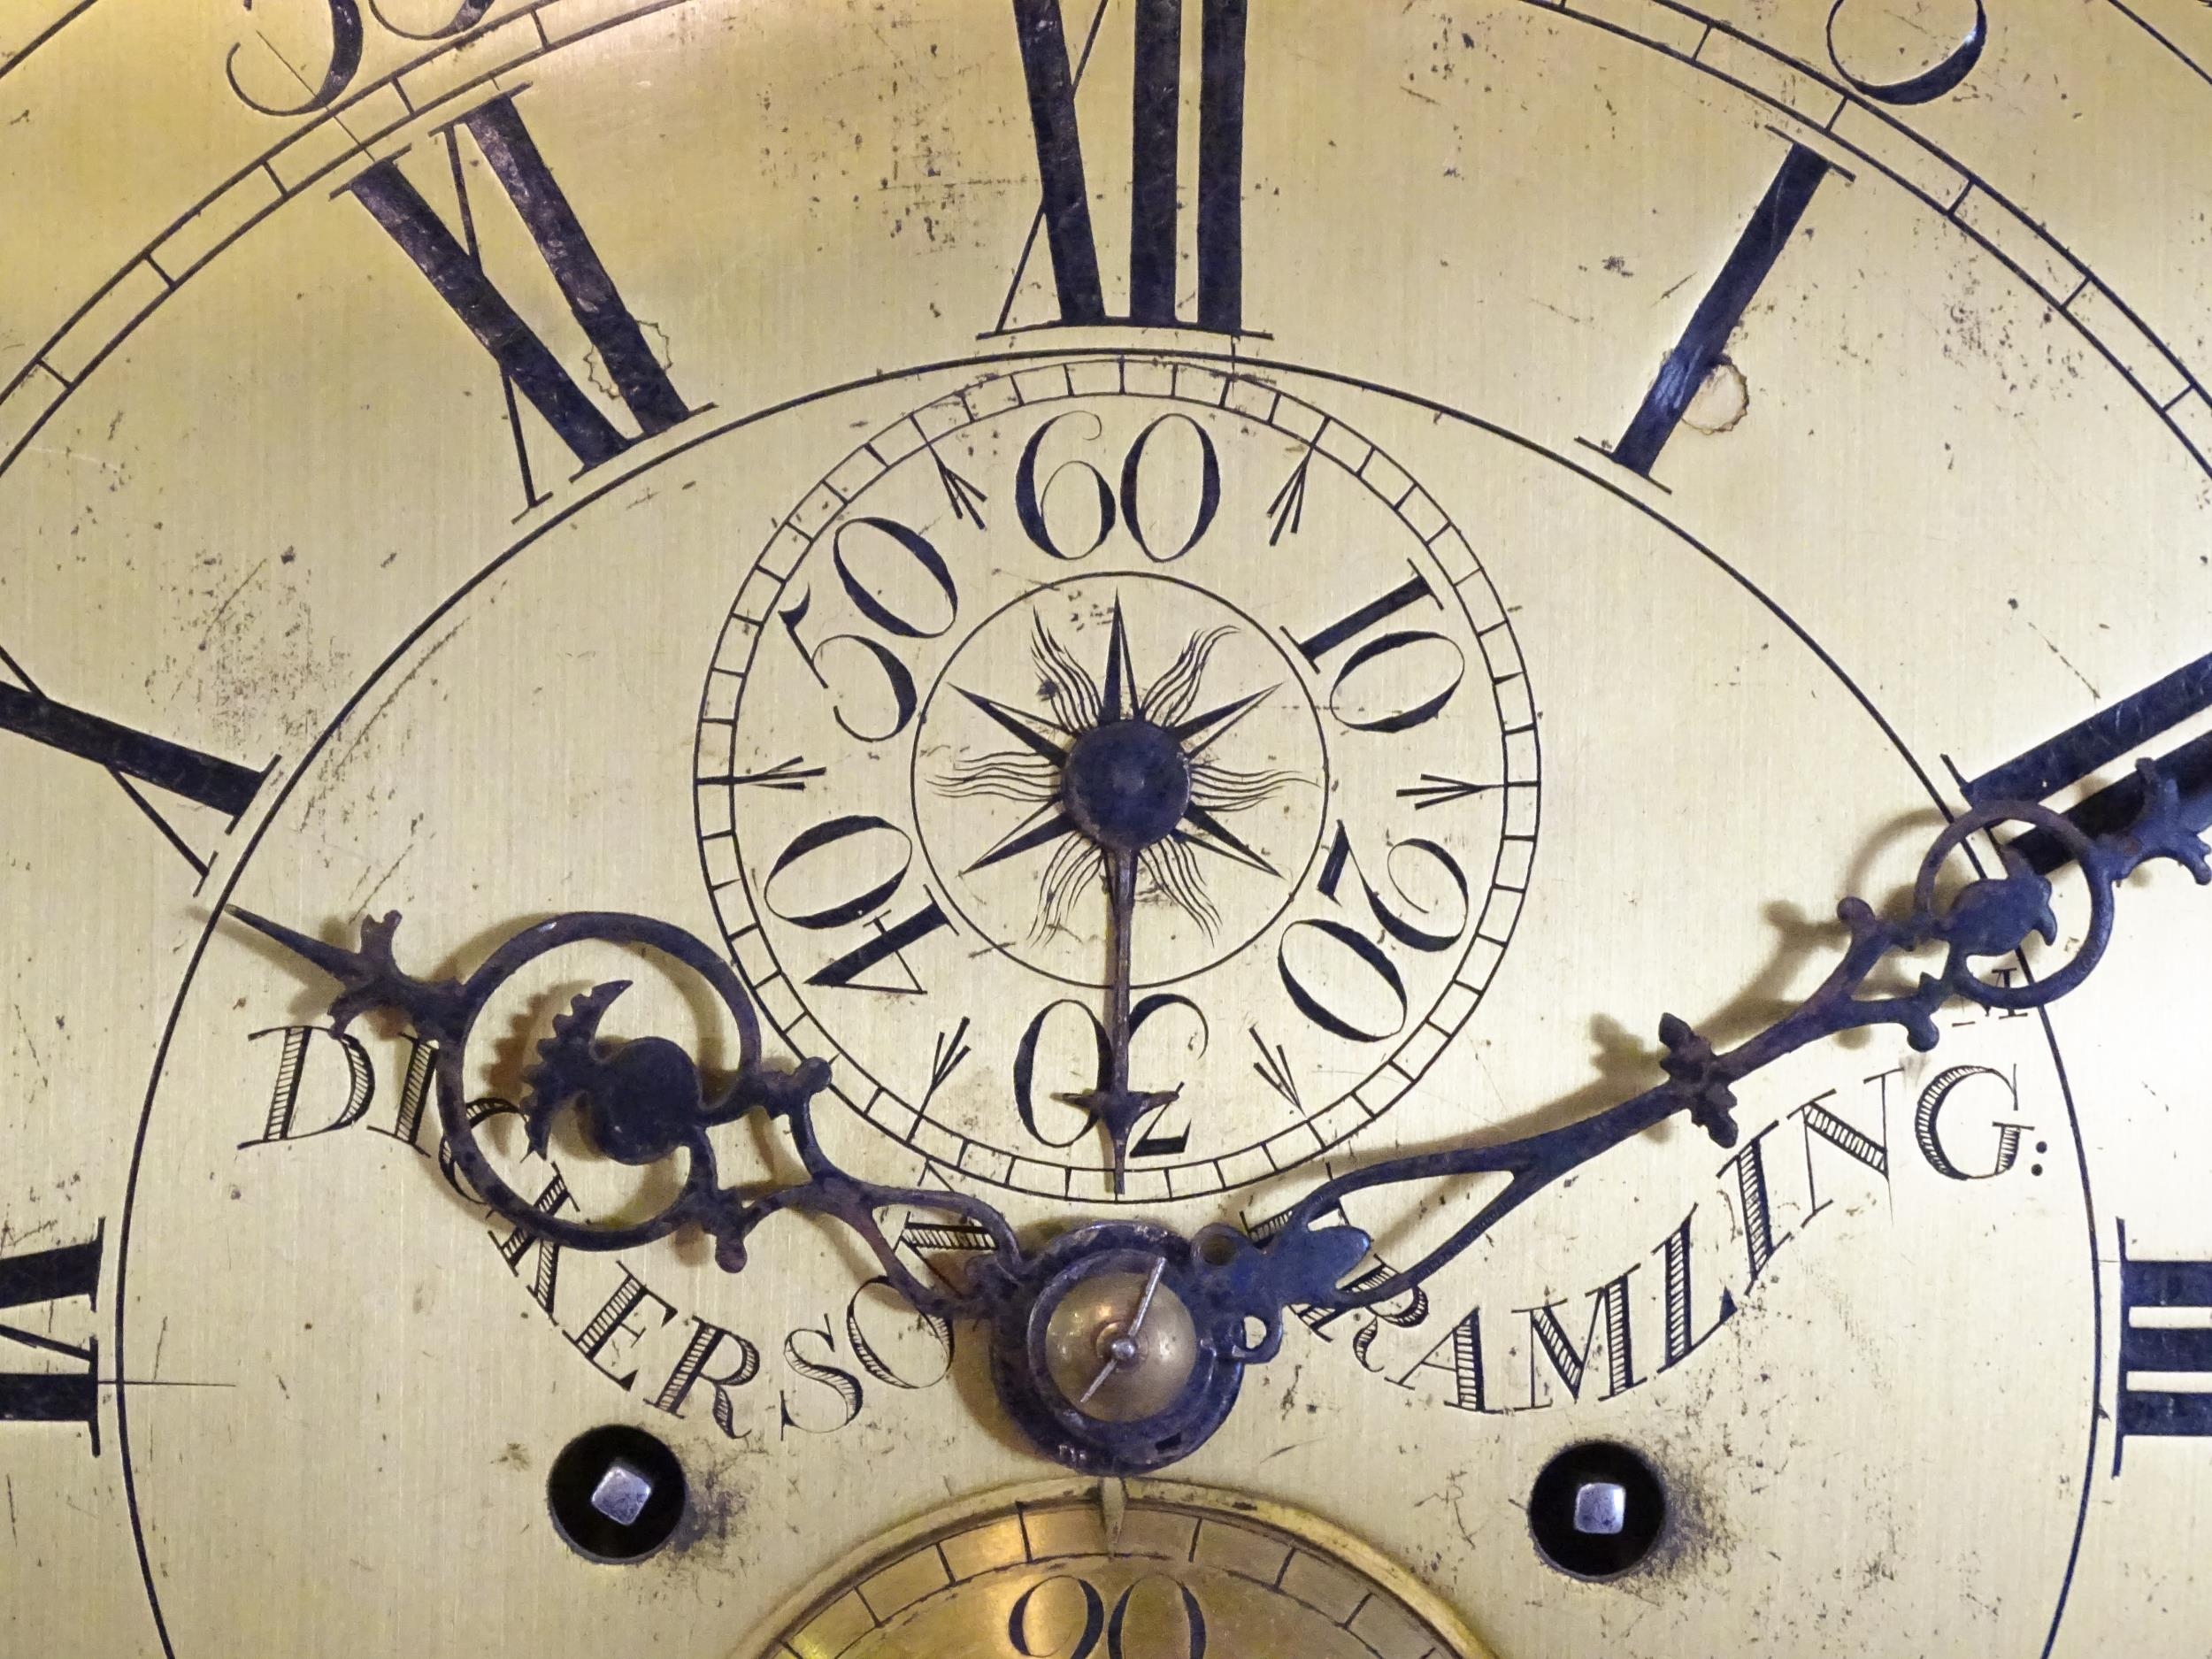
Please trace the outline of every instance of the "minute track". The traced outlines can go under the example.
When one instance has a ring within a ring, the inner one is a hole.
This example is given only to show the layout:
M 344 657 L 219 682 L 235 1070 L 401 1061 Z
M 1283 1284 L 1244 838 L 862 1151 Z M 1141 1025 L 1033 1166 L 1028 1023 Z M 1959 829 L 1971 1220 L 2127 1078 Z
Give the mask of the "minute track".
M 1324 1154 L 1408 1095 L 1480 1007 L 1518 916 L 1540 793 L 1532 706 L 1511 617 L 1474 546 L 1401 462 L 1293 389 L 1233 373 L 1116 353 L 988 376 L 879 427 L 769 536 L 729 615 L 703 696 L 696 775 L 755 777 L 803 748 L 828 777 L 805 792 L 716 785 L 696 801 L 703 874 L 739 972 L 786 1048 L 835 1061 L 834 1091 L 879 1136 L 994 1188 L 1075 1202 L 1138 1202 L 1236 1189 Z M 1071 1097 L 1108 1087 L 1104 1015 L 1105 871 L 1060 788 L 1073 744 L 1107 718 L 1116 682 L 1183 749 L 1192 777 L 1190 810 L 1141 856 L 1133 1009 L 1139 1084 L 1185 1085 L 1179 1104 L 1135 1125 L 1119 1194 L 1108 1137 Z M 1396 570 L 1254 557 L 1282 469 L 1311 451 L 1306 534 L 1403 552 Z M 1285 1118 L 1213 1109 L 1245 1079 L 1217 1012 L 1265 1023 L 1299 1077 L 1301 1101 Z M 861 948 L 929 898 L 950 928 L 864 977 L 871 987 L 922 986 L 904 1000 L 818 994 L 820 956 Z M 1342 818 L 1383 905 L 1409 915 L 1434 903 L 1431 939 L 1361 950 L 1337 930 L 1366 925 L 1370 895 L 1315 882 Z M 1435 821 L 1448 858 L 1399 852 L 1415 810 L 1384 784 L 1425 772 L 1500 780 L 1501 788 Z M 921 1057 L 952 1016 L 933 1004 L 957 979 L 979 1064 L 924 1104 Z M 1359 613 L 1419 574 L 1426 590 L 1309 664 L 1293 642 Z M 985 531 L 949 511 L 932 452 L 1007 505 Z M 907 671 L 913 711 L 893 742 L 852 741 L 826 715 L 878 734 L 897 724 L 879 645 Z M 786 857 L 831 818 L 887 823 L 834 856 Z M 894 520 L 928 540 L 956 589 L 956 603 L 911 551 L 854 525 Z M 820 928 L 793 921 L 873 896 L 902 868 L 895 899 Z M 928 637 L 887 632 L 852 595 L 852 583 Z M 810 598 L 801 640 L 776 623 Z M 819 722 L 797 742 L 791 716 Z

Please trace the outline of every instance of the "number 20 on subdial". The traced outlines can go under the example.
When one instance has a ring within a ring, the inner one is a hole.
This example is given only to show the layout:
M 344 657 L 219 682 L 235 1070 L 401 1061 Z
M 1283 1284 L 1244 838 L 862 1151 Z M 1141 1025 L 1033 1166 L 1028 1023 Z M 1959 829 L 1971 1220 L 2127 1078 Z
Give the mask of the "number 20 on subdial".
M 1089 729 L 1140 718 L 1172 734 L 1188 770 L 1190 805 L 1170 833 L 1141 853 L 1133 929 L 1132 1087 L 1182 1092 L 1138 1126 L 1130 1146 L 1133 1200 L 1217 1192 L 1295 1165 L 1356 1132 L 1413 1084 L 1473 1013 L 1511 936 L 1532 869 L 1540 813 L 1536 717 L 1518 642 L 1479 556 L 1428 491 L 1359 433 L 1274 385 L 1188 362 L 1102 355 L 991 376 L 915 409 L 844 457 L 797 504 L 740 581 L 703 697 L 696 788 L 703 865 L 733 954 L 771 1020 L 797 1051 L 836 1056 L 839 1092 L 873 1125 L 948 1169 L 1018 1191 L 1110 1199 L 1104 1139 L 1069 1096 L 1102 1085 L 1109 900 L 1095 845 L 1074 831 L 1059 796 L 1060 758 Z

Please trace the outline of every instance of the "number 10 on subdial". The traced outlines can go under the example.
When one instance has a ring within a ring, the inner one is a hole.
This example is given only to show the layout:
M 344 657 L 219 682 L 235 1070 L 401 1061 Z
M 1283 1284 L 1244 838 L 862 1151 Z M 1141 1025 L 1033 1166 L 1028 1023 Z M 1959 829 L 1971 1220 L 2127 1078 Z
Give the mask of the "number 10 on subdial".
M 1131 1199 L 1217 1192 L 1297 1165 L 1359 1129 L 1409 1087 L 1472 1014 L 1512 933 L 1533 860 L 1539 786 L 1533 706 L 1517 641 L 1476 549 L 1420 484 L 1356 430 L 1267 383 L 1188 364 L 1102 356 L 990 378 L 886 426 L 804 495 L 741 581 L 704 688 L 697 788 L 703 865 L 734 959 L 787 1043 L 836 1060 L 839 1092 L 873 1125 L 944 1166 L 1003 1187 L 1109 1200 L 1111 1148 L 1079 1096 L 1106 1086 L 1110 910 L 1105 856 L 1069 810 L 1067 757 L 1090 733 L 1118 726 L 1133 735 L 1129 801 L 1166 803 L 1136 859 L 1129 1087 L 1181 1094 L 1139 1124 L 1129 1143 Z

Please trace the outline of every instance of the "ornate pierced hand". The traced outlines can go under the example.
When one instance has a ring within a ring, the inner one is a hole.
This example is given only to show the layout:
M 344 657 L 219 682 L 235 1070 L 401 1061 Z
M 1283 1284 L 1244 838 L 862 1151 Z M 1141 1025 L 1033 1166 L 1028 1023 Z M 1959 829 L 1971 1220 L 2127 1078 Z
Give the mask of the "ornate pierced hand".
M 922 1312 L 985 1319 L 994 1328 L 993 1377 L 1008 1411 L 1042 1450 L 1073 1467 L 1133 1473 L 1177 1460 L 1204 1441 L 1233 1407 L 1245 1366 L 1273 1357 L 1290 1308 L 1363 1308 L 1406 1294 L 1547 1186 L 1640 1132 L 1684 1112 L 1724 1147 L 1735 1142 L 1735 1085 L 1796 1049 L 1856 1028 L 1894 1024 L 1919 1050 L 1938 1044 L 1937 1010 L 1955 998 L 2004 1010 L 2047 1005 L 2083 982 L 2110 943 L 2116 886 L 2143 864 L 2169 858 L 2212 880 L 2203 834 L 2212 825 L 2212 756 L 2190 744 L 2063 814 L 2032 802 L 1985 801 L 1948 823 L 1924 856 L 1909 914 L 1888 921 L 1855 897 L 1837 907 L 1850 941 L 1824 983 L 1800 1006 L 1738 1046 L 1721 1052 L 1678 1018 L 1661 1021 L 1664 1081 L 1586 1120 L 1509 1141 L 1389 1160 L 1334 1178 L 1309 1194 L 1263 1242 L 1217 1225 L 1188 1239 L 1152 1224 L 1113 1222 L 1064 1232 L 1032 1255 L 994 1207 L 954 1191 L 883 1188 L 847 1175 L 824 1155 L 811 1125 L 811 1101 L 829 1075 L 818 1059 L 780 1073 L 761 1064 L 756 1017 L 729 966 L 687 932 L 638 916 L 575 914 L 518 932 L 464 981 L 422 982 L 401 972 L 391 956 L 396 915 L 365 924 L 358 952 L 324 944 L 242 910 L 234 913 L 339 980 L 331 1014 L 341 1025 L 374 1006 L 396 1010 L 438 1048 L 438 1101 L 455 1162 L 492 1206 L 518 1226 L 577 1248 L 624 1249 L 694 1222 L 716 1238 L 720 1265 L 740 1271 L 751 1230 L 781 1209 L 833 1214 L 861 1233 L 892 1285 Z M 682 1149 L 691 1160 L 680 1195 L 648 1222 L 605 1229 L 541 1213 L 504 1185 L 475 1141 L 464 1090 L 469 1033 L 489 995 L 527 962 L 562 945 L 589 941 L 648 945 L 707 978 L 736 1019 L 742 1051 L 735 1077 L 710 1097 L 689 1056 L 660 1037 L 606 1048 L 597 1026 L 624 985 L 600 985 L 558 1018 L 531 1074 L 530 1139 L 541 1150 L 557 1112 L 580 1107 L 591 1144 L 613 1159 L 641 1165 Z M 1106 703 L 1121 718 L 1097 724 L 1065 754 L 1064 811 L 1107 855 L 1113 928 L 1110 1087 L 1083 1097 L 1114 1141 L 1118 1174 L 1131 1127 L 1171 1094 L 1127 1089 L 1131 926 L 1138 852 L 1177 829 L 1189 804 L 1179 737 L 1122 707 L 1125 648 L 1118 631 Z M 1487 1173 L 1510 1178 L 1461 1227 L 1407 1269 L 1350 1278 L 1371 1240 L 1341 1219 L 1341 1201 L 1363 1190 Z M 758 1107 L 787 1130 L 808 1179 L 767 1190 L 720 1187 L 705 1129 Z M 876 1217 L 895 1205 L 948 1213 L 978 1226 L 991 1246 L 951 1287 L 923 1281 L 898 1257 Z M 1997 985 L 1978 977 L 1976 964 L 2016 956 L 2035 933 L 2056 942 L 2048 872 L 2070 862 L 2085 876 L 2089 910 L 2072 956 L 2042 978 Z M 1939 899 L 1939 875 L 1954 853 L 2007 824 L 2029 831 L 1998 849 L 2001 871 Z M 1942 967 L 1901 994 L 1861 995 L 1886 959 L 1941 945 Z

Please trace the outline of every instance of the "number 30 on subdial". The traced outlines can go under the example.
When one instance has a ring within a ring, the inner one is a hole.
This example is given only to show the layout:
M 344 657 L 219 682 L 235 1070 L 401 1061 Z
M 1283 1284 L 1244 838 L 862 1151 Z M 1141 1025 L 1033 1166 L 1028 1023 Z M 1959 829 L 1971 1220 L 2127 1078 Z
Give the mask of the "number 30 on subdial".
M 1087 730 L 1139 718 L 1171 733 L 1188 771 L 1189 808 L 1139 862 L 1131 1087 L 1183 1092 L 1136 1129 L 1129 1198 L 1217 1192 L 1297 1164 L 1357 1131 L 1416 1081 L 1473 1012 L 1512 933 L 1534 854 L 1540 779 L 1533 705 L 1513 629 L 1479 557 L 1430 494 L 1357 432 L 1267 383 L 1191 363 L 1102 355 L 995 375 L 915 410 L 845 457 L 793 510 L 740 584 L 703 697 L 696 780 L 703 867 L 732 951 L 768 1018 L 797 1051 L 837 1056 L 840 1093 L 874 1125 L 948 1168 L 1012 1189 L 1108 1200 L 1106 1141 L 1067 1096 L 1102 1086 L 1108 904 L 1099 854 L 1063 810 L 1060 758 Z

